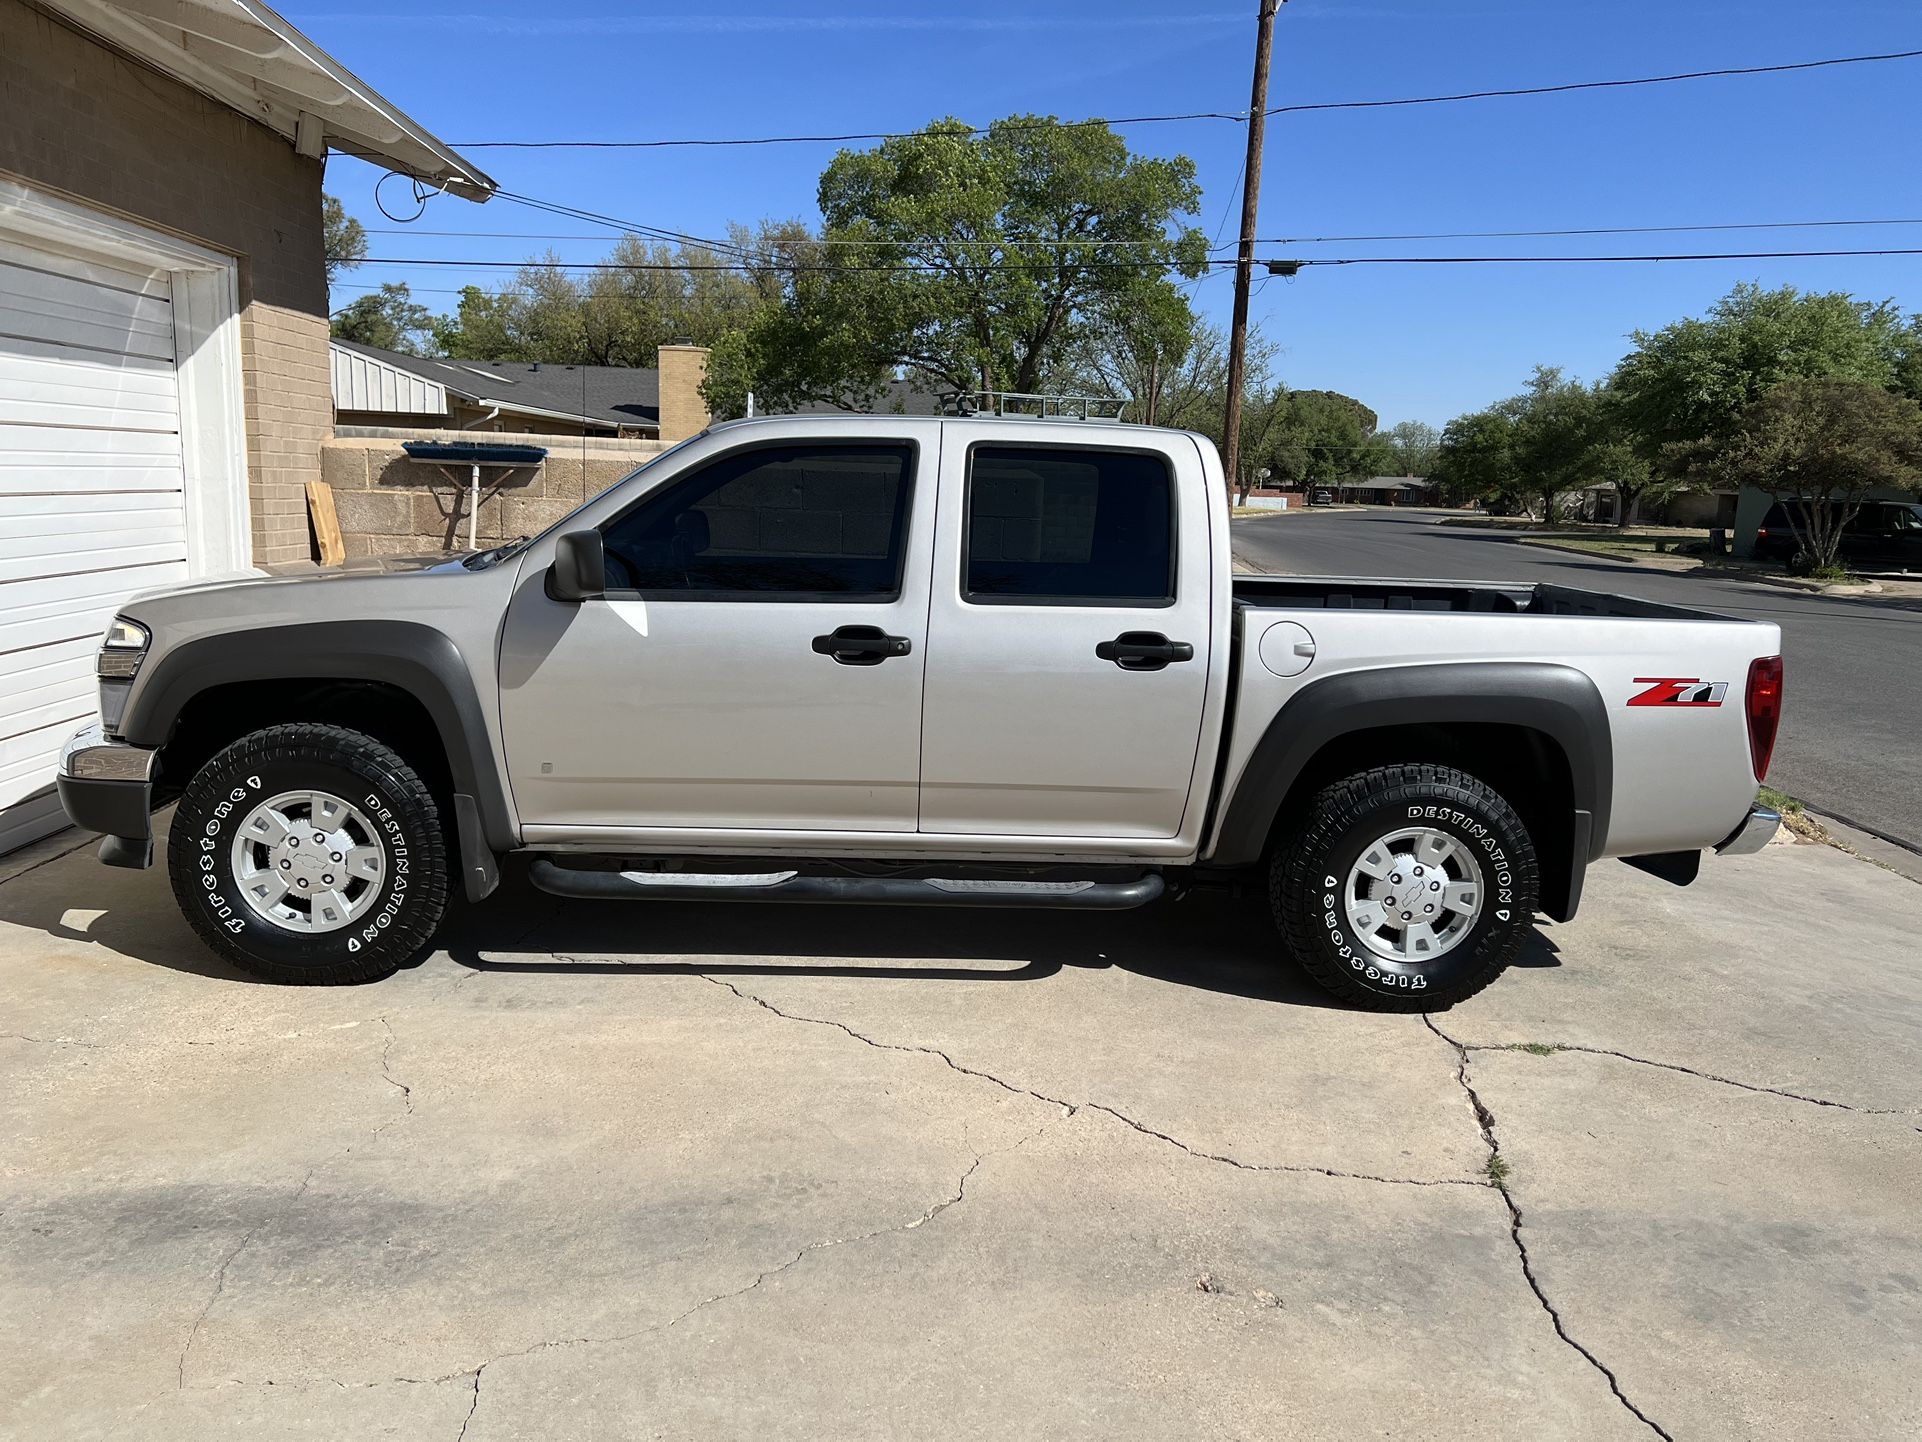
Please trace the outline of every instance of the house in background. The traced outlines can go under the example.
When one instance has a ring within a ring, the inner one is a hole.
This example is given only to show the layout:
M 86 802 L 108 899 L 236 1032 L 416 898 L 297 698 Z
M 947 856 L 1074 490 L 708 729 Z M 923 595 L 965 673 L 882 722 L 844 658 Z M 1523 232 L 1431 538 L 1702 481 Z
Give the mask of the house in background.
M 0 852 L 64 825 L 50 782 L 59 745 L 94 713 L 94 657 L 107 621 L 131 591 L 310 554 L 304 483 L 320 476 L 322 444 L 329 431 L 327 294 L 321 209 L 323 158 L 332 145 L 473 200 L 486 200 L 495 185 L 263 4 L 213 0 L 0 0 L 0 727 Z
M 1374 477 L 1364 481 L 1342 483 L 1338 489 L 1340 500 L 1370 504 L 1403 505 L 1424 505 L 1432 503 L 1435 488 L 1427 480 L 1415 477 Z
M 337 339 L 332 342 L 330 362 L 336 427 L 411 427 L 547 435 L 583 435 L 670 441 L 694 434 L 708 424 L 708 414 L 700 393 L 707 353 L 705 348 L 679 345 L 659 347 L 657 368 L 582 366 L 419 357 Z M 663 437 L 662 398 L 668 395 L 668 435 Z
M 712 419 L 702 391 L 709 353 L 705 347 L 678 344 L 659 347 L 656 368 L 599 367 L 420 357 L 336 339 L 330 357 L 335 425 L 322 454 L 323 478 L 331 489 L 347 559 L 445 553 L 539 532 L 665 449 L 705 429 Z M 473 444 L 483 436 L 491 443 L 536 445 L 546 453 L 539 462 L 479 470 L 444 457 L 423 461 L 408 451 L 410 443 Z M 942 415 L 943 397 L 903 380 L 888 382 L 867 410 L 883 414 Z M 814 402 L 781 411 L 793 414 L 850 414 L 844 407 Z

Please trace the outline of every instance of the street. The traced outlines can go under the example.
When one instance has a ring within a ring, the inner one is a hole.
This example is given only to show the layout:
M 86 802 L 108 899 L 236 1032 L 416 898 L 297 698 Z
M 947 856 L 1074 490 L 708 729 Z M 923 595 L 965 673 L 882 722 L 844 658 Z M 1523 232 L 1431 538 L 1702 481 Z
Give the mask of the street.
M 1744 582 L 1697 577 L 1520 544 L 1512 536 L 1473 527 L 1439 526 L 1443 511 L 1380 508 L 1236 521 L 1233 533 L 1234 554 L 1254 569 L 1299 574 L 1540 582 L 1619 593 L 1781 625 L 1786 669 L 1786 706 L 1769 782 L 1810 807 L 1915 849 L 1922 849 L 1922 633 L 1922 599 L 1830 598 Z
M 1613 862 L 1594 868 L 1581 918 L 1543 931 L 1508 975 L 1470 1003 L 1426 1019 L 1333 1008 L 1284 957 L 1258 903 L 1198 897 L 1120 916 L 660 903 L 557 903 L 518 884 L 452 918 L 445 948 L 383 983 L 339 989 L 263 986 L 215 961 L 176 914 L 163 872 L 102 869 L 83 845 L 0 883 L 0 1436 L 42 1439 L 465 1438 L 1253 1439 L 1349 1437 L 1910 1439 L 1922 1428 L 1922 977 L 1912 963 L 1915 884 L 1830 848 L 1784 841 L 1677 888 Z M 1769 916 L 1766 945 L 1731 946 Z

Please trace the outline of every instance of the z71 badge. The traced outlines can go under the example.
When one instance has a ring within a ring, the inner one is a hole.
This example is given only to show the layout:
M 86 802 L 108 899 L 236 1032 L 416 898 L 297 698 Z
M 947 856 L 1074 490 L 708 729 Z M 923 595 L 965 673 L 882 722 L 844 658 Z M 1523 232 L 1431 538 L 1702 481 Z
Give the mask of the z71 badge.
M 1635 684 L 1650 688 L 1630 697 L 1627 704 L 1631 706 L 1695 706 L 1716 707 L 1722 705 L 1729 682 L 1705 682 L 1697 678 L 1634 678 Z

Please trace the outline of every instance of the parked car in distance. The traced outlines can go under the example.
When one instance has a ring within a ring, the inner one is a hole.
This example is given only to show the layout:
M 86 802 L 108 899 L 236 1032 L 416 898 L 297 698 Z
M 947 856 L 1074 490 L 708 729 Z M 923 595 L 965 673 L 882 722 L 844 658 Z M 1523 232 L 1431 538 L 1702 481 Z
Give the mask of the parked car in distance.
M 1922 571 L 1922 504 L 1897 501 L 1869 501 L 1842 527 L 1838 559 L 1847 564 L 1875 570 Z M 1808 501 L 1791 501 L 1772 504 L 1756 533 L 1754 553 L 1758 559 L 1785 565 L 1793 574 L 1806 574 L 1812 564 L 1802 544 L 1809 532 Z
M 1312 505 L 1329 505 L 1334 504 L 1335 500 L 1334 492 L 1325 488 L 1319 488 L 1309 492 L 1308 503 Z
M 281 982 L 349 983 L 383 977 L 430 947 L 454 888 L 485 898 L 511 853 L 536 887 L 571 898 L 1121 909 L 1206 886 L 1264 898 L 1288 953 L 1335 996 L 1379 1010 L 1432 1010 L 1474 994 L 1516 958 L 1538 915 L 1573 917 L 1589 863 L 1613 855 L 1686 885 L 1706 848 L 1740 855 L 1764 844 L 1780 819 L 1757 804 L 1782 698 L 1778 626 L 1557 586 L 1234 575 L 1221 460 L 1204 436 L 1073 421 L 860 416 L 765 418 L 718 425 L 646 465 L 536 537 L 456 558 L 184 585 L 133 598 L 110 627 L 98 659 L 102 721 L 68 743 L 58 784 L 70 818 L 105 835 L 103 861 L 151 865 L 154 806 L 177 797 L 166 857 L 177 901 L 205 943 L 242 969 Z

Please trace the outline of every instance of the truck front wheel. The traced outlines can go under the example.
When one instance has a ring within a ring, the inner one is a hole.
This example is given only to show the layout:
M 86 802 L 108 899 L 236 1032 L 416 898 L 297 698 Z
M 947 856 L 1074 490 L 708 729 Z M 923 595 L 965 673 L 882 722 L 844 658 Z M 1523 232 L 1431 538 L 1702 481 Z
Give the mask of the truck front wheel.
M 1271 906 L 1284 941 L 1313 980 L 1337 997 L 1372 1010 L 1415 1012 L 1446 1008 L 1479 992 L 1509 966 L 1533 926 L 1539 870 L 1533 842 L 1515 811 L 1498 793 L 1473 776 L 1450 768 L 1426 764 L 1386 766 L 1351 776 L 1319 792 L 1299 833 L 1274 856 L 1269 877 Z
M 338 726 L 302 723 L 275 726 L 246 735 L 217 754 L 195 775 L 179 801 L 168 836 L 168 871 L 177 900 L 192 927 L 212 949 L 244 971 L 283 984 L 341 984 L 374 980 L 396 970 L 429 943 L 445 910 L 449 888 L 446 848 L 436 802 L 416 772 L 381 741 Z

